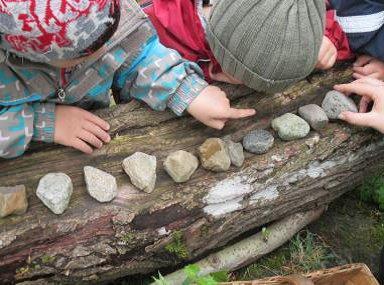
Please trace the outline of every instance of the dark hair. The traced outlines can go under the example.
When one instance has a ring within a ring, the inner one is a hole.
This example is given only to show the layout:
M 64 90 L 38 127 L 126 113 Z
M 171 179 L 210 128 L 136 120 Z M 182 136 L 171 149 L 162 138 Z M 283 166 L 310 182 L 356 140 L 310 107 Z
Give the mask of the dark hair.
M 80 52 L 80 57 L 86 56 L 90 55 L 98 50 L 113 36 L 117 29 L 120 21 L 121 11 L 120 13 L 120 8 L 118 2 L 118 0 L 112 0 L 113 4 L 112 2 L 110 17 L 114 19 L 113 23 L 111 23 L 107 24 L 107 28 L 103 34 L 87 48 Z

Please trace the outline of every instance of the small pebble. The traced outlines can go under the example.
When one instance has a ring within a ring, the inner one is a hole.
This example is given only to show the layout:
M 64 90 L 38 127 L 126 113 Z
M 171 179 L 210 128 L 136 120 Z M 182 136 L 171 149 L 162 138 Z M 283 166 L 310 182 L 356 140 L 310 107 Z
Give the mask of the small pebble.
M 69 204 L 70 199 L 73 191 L 73 185 L 70 177 L 63 173 L 49 173 L 44 176 L 40 179 L 36 193 L 37 197 L 55 214 L 61 214 L 65 211 Z
M 269 132 L 265 130 L 261 129 L 257 129 L 252 131 L 245 136 L 243 140 L 243 145 L 245 149 L 249 152 L 256 154 L 263 154 L 267 152 L 273 145 L 274 143 L 274 139 L 273 135 Z
M 164 161 L 163 165 L 166 171 L 171 177 L 175 182 L 180 183 L 188 181 L 192 175 L 198 167 L 199 163 L 198 159 L 192 154 L 183 150 L 179 150 L 167 156 L 166 160 Z
M 338 119 L 338 116 L 344 111 L 358 112 L 357 106 L 356 105 L 352 99 L 344 95 L 343 93 L 333 90 L 334 91 L 329 91 L 326 95 L 322 103 L 322 107 L 327 115 L 329 119 L 334 120 Z
M 241 143 L 236 143 L 230 140 L 227 140 L 226 143 L 228 153 L 232 164 L 237 167 L 241 167 L 243 165 L 244 161 L 244 152 L 243 147 Z
M 13 214 L 20 215 L 24 214 L 26 212 L 28 205 L 25 186 L 23 185 L 19 185 L 12 187 L 0 187 L 0 218 Z
M 307 136 L 310 130 L 310 127 L 308 123 L 297 115 L 291 113 L 287 113 L 277 118 L 272 121 L 272 127 L 278 134 L 281 139 L 288 141 L 303 138 Z
M 218 138 L 209 138 L 200 146 L 198 150 L 200 159 L 203 167 L 206 169 L 217 172 L 227 171 L 230 167 L 231 161 L 224 141 Z
M 108 173 L 93 167 L 89 166 L 84 166 L 84 175 L 88 193 L 99 202 L 108 202 L 114 199 L 117 195 L 117 187 L 116 178 Z
M 320 130 L 325 128 L 329 121 L 327 115 L 323 109 L 319 106 L 315 104 L 311 104 L 300 107 L 298 110 L 299 115 L 305 120 L 308 122 L 311 127 L 315 130 Z
M 130 178 L 133 185 L 134 185 L 141 190 L 146 191 L 144 192 L 150 193 L 154 190 L 156 181 L 156 166 L 157 162 L 156 157 L 141 152 L 137 152 L 132 155 L 124 159 L 123 163 L 123 168 Z

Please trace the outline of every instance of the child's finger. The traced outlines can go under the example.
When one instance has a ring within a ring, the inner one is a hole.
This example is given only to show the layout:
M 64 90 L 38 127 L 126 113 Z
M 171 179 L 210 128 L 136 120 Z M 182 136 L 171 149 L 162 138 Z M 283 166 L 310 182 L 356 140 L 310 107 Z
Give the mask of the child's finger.
M 370 127 L 372 122 L 371 114 L 369 113 L 358 113 L 348 112 L 344 112 L 339 115 L 339 119 L 340 119 L 349 123 L 353 125 Z
M 87 111 L 86 112 L 85 118 L 89 121 L 92 122 L 97 125 L 101 127 L 101 128 L 105 130 L 109 130 L 110 129 L 110 125 L 105 121 L 99 117 Z
M 86 123 L 85 121 L 83 128 L 88 131 L 95 135 L 104 142 L 106 143 L 110 142 L 111 139 L 109 134 L 98 126 L 88 121 Z
M 91 154 L 93 151 L 93 149 L 86 143 L 80 139 L 77 138 L 74 142 L 73 141 L 72 147 L 79 150 L 84 153 L 89 154 Z
M 239 119 L 248 117 L 252 116 L 256 114 L 256 110 L 252 109 L 242 109 L 230 108 L 228 112 L 227 117 L 229 119 Z
M 343 93 L 354 93 L 361 96 L 366 96 L 373 100 L 375 100 L 377 95 L 376 94 L 376 87 L 366 83 L 359 81 L 365 79 L 364 77 L 363 79 L 357 80 L 351 83 L 347 84 L 335 85 L 334 88 L 336 90 Z
M 360 79 L 364 77 L 365 77 L 365 76 L 359 73 L 353 73 L 353 75 L 352 76 L 356 79 Z
M 101 148 L 103 145 L 102 141 L 93 134 L 91 132 L 84 130 L 82 130 L 78 137 L 92 146 L 96 147 L 97 148 Z
M 368 106 L 371 101 L 369 98 L 364 96 L 365 97 L 362 97 L 359 103 L 359 111 L 360 113 L 364 113 L 367 112 Z
M 204 123 L 208 126 L 215 129 L 222 130 L 224 128 L 226 121 L 227 120 L 211 120 L 211 121 Z
M 354 63 L 353 66 L 358 67 L 364 66 L 365 65 L 371 61 L 372 59 L 373 58 L 367 55 L 362 55 L 361 57 L 360 55 Z

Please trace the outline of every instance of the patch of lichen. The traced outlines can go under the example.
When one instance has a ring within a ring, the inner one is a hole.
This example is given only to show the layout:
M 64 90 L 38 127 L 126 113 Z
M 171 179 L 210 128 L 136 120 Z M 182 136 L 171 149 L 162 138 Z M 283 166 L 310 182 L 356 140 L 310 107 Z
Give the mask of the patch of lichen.
M 42 265 L 43 264 L 50 264 L 54 262 L 55 261 L 55 257 L 53 256 L 47 255 L 43 255 L 41 258 Z
M 181 231 L 174 231 L 172 234 L 172 241 L 168 244 L 165 246 L 165 250 L 175 255 L 179 258 L 182 259 L 186 259 L 189 257 L 189 253 L 187 248 L 185 244 L 184 243 L 183 235 Z
M 133 241 L 134 237 L 132 233 L 127 233 L 123 234 L 120 238 L 120 239 L 123 243 L 127 245 L 128 244 L 129 244 Z

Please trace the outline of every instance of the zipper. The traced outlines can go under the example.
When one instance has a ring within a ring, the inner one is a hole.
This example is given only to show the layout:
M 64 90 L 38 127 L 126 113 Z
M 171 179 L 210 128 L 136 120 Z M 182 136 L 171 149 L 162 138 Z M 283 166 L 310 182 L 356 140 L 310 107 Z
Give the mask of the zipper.
M 65 78 L 62 76 L 65 76 L 65 69 L 59 69 L 58 86 L 57 91 L 57 95 L 59 99 L 60 102 L 64 102 L 64 101 L 66 97 L 66 93 L 64 89 L 62 88 L 63 82 L 64 84 Z

